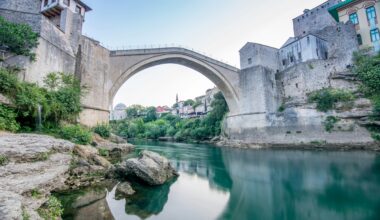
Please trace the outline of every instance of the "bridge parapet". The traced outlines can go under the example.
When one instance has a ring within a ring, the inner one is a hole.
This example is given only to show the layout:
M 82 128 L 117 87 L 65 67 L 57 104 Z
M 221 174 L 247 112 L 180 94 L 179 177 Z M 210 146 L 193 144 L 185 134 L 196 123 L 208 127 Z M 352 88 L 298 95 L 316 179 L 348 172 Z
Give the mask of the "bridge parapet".
M 162 54 L 179 53 L 194 57 L 195 58 L 214 64 L 227 69 L 231 71 L 237 72 L 240 70 L 239 69 L 231 65 L 227 64 L 223 62 L 202 54 L 193 50 L 181 47 L 165 47 L 161 48 L 157 48 L 139 49 L 117 50 L 113 50 L 109 52 L 111 57 L 122 56 L 134 56 L 138 55 L 155 54 Z

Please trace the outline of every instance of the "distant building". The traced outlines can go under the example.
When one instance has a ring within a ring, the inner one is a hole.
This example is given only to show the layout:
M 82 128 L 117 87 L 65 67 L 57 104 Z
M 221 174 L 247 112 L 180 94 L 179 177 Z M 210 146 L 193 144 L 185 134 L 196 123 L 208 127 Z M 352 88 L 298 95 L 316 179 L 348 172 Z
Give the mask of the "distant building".
M 279 55 L 280 65 L 281 65 L 280 70 L 293 66 L 297 64 L 311 60 L 322 59 L 328 59 L 328 42 L 325 40 L 312 34 L 310 34 L 300 37 L 293 37 L 289 38 L 287 42 L 281 47 L 279 51 Z
M 177 101 L 174 108 L 171 110 L 171 114 L 180 116 L 182 118 L 189 118 L 200 117 L 204 115 L 205 115 L 212 110 L 211 104 L 214 99 L 214 95 L 220 91 L 218 88 L 214 87 L 213 89 L 209 89 L 207 90 L 205 95 L 201 96 L 195 98 L 195 102 L 199 104 L 194 106 L 190 105 L 185 105 L 185 101 L 178 101 L 178 94 L 176 99 Z
M 61 31 L 65 32 L 71 30 L 73 26 L 79 25 L 72 23 L 73 18 L 72 14 L 79 14 L 84 21 L 85 13 L 92 10 L 90 7 L 80 0 L 42 0 L 41 7 L 41 13 L 47 17 L 54 23 L 56 27 L 58 27 Z
M 110 116 L 110 120 L 122 120 L 126 118 L 127 116 L 126 108 L 127 110 L 127 108 L 125 104 L 121 103 L 119 103 L 119 105 L 118 103 L 112 111 L 111 110 Z
M 376 51 L 380 51 L 380 43 L 379 22 L 379 18 L 377 14 L 380 12 L 380 1 L 351 0 L 346 0 L 330 8 L 329 11 L 333 18 L 338 22 L 350 22 L 355 25 L 355 27 L 357 34 L 357 38 L 360 48 L 372 47 Z
M 172 109 L 167 106 L 159 106 L 157 107 L 156 108 L 156 112 L 159 117 L 160 117 L 164 114 L 171 113 Z

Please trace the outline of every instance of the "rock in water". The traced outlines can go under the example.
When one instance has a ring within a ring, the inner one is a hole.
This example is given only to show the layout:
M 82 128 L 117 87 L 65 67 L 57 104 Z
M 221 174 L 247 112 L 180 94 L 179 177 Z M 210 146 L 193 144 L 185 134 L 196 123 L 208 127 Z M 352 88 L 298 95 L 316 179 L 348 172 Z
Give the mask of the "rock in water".
M 131 186 L 130 183 L 126 182 L 125 182 L 118 184 L 118 185 L 116 189 L 116 194 L 119 198 L 119 196 L 125 197 L 131 195 L 133 195 L 135 192 Z
M 125 162 L 126 166 L 126 169 L 128 173 L 136 176 L 150 185 L 163 185 L 166 181 L 174 176 L 178 175 L 176 171 L 172 167 L 168 159 L 154 152 L 145 150 L 140 153 L 139 158 L 135 158 L 129 159 Z

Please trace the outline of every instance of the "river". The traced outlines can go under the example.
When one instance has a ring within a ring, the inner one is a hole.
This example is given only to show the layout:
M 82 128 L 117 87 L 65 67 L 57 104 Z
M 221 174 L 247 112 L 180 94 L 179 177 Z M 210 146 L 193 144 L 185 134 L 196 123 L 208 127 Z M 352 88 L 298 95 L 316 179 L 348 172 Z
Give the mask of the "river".
M 209 145 L 142 141 L 135 142 L 137 151 L 146 149 L 157 152 L 169 158 L 172 164 L 180 174 L 178 178 L 162 186 L 152 187 L 133 185 L 137 193 L 129 198 L 115 198 L 115 185 L 110 185 L 62 194 L 58 197 L 63 201 L 65 210 L 64 219 L 84 220 L 109 219 L 123 220 L 127 219 L 188 220 L 200 220 L 223 219 L 227 220 L 282 219 L 319 219 L 323 220 L 356 219 L 380 219 L 380 154 L 372 152 L 350 151 L 311 151 L 289 150 L 254 150 L 214 147 Z M 90 197 L 92 202 L 88 204 Z

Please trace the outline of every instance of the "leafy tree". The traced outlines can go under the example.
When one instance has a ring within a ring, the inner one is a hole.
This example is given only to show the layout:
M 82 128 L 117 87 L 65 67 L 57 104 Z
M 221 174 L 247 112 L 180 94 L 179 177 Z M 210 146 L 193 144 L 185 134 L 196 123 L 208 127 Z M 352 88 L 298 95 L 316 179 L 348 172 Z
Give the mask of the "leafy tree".
M 361 90 L 369 97 L 376 95 L 380 95 L 380 53 L 375 56 L 369 56 L 365 54 L 362 52 L 356 52 L 358 53 L 354 53 L 354 56 L 355 66 L 353 70 L 361 81 L 362 83 Z
M 96 133 L 100 135 L 101 137 L 105 138 L 109 138 L 111 135 L 111 131 L 109 125 L 105 124 L 99 124 L 93 128 L 94 133 Z
M 309 93 L 308 101 L 311 102 L 316 102 L 317 104 L 317 108 L 319 111 L 326 112 L 331 109 L 335 108 L 335 104 L 339 102 L 346 102 L 351 101 L 355 98 L 351 92 L 341 89 L 326 88 L 311 93 L 310 95 Z
M 38 34 L 34 32 L 31 27 L 25 24 L 17 24 L 6 21 L 3 17 L 0 16 L 0 46 L 4 47 L 8 51 L 14 54 L 19 55 L 24 55 L 30 57 L 33 61 L 35 58 L 35 53 L 31 52 L 33 48 L 37 47 L 38 43 Z
M 16 120 L 17 115 L 11 108 L 7 107 L 4 105 L 0 104 L 0 130 L 6 130 L 14 132 L 20 129 L 20 125 L 19 124 Z
M 133 106 L 129 106 L 126 110 L 128 119 L 129 118 L 136 118 L 140 116 L 143 112 L 146 109 L 143 106 L 139 105 L 131 105 Z
M 156 108 L 154 107 L 148 107 L 147 109 L 146 107 L 145 113 L 144 122 L 148 122 L 155 121 L 157 119 Z
M 184 106 L 193 106 L 195 103 L 195 101 L 191 99 L 189 99 L 184 102 Z

